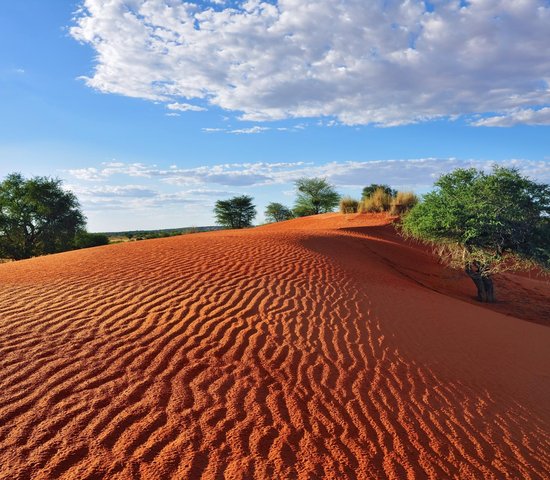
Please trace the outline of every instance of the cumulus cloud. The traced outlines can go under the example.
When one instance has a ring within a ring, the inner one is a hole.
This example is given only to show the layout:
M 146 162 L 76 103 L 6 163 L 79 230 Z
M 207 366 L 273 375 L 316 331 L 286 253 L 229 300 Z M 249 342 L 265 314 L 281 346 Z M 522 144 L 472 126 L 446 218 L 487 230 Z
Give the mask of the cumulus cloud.
M 367 2 L 363 0 L 296 0 L 224 2 L 220 0 L 199 4 L 177 0 L 84 0 L 71 31 L 73 38 L 90 45 L 97 52 L 93 74 L 84 78 L 88 85 L 100 91 L 165 102 L 169 105 L 187 105 L 186 110 L 200 109 L 187 102 L 197 100 L 240 114 L 243 119 L 255 121 L 327 116 L 345 124 L 403 125 L 432 119 L 491 113 L 496 117 L 478 121 L 475 125 L 529 123 L 550 105 L 550 57 L 547 52 L 550 44 L 550 6 L 546 0 L 451 0 L 428 2 L 417 0 L 394 0 Z M 505 121 L 502 116 L 515 110 L 526 113 Z

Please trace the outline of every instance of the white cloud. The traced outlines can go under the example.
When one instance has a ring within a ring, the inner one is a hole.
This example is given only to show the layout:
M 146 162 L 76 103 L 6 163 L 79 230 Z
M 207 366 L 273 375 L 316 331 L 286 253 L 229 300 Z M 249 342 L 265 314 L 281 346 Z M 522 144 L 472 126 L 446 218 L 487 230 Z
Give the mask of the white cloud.
M 205 189 L 205 185 L 219 185 L 233 187 L 260 187 L 266 185 L 279 185 L 288 184 L 301 177 L 322 176 L 338 186 L 360 187 L 372 183 L 386 183 L 399 188 L 419 189 L 429 188 L 440 175 L 458 168 L 475 168 L 489 170 L 494 163 L 502 166 L 518 168 L 522 174 L 530 177 L 537 181 L 550 182 L 550 162 L 545 160 L 538 161 L 515 159 L 500 161 L 471 159 L 443 158 L 410 159 L 334 162 L 319 165 L 303 162 L 289 162 L 269 163 L 263 162 L 210 165 L 184 169 L 173 166 L 168 169 L 160 169 L 154 166 L 149 167 L 141 164 L 117 164 L 116 168 L 107 165 L 102 169 L 94 169 L 93 181 L 96 177 L 107 179 L 115 175 L 123 175 L 131 178 L 142 177 L 158 180 L 166 184 L 185 188 L 194 192 L 207 192 L 213 189 Z M 94 187 L 94 191 L 101 195 L 105 192 L 118 196 L 132 192 L 139 193 L 134 185 L 128 185 L 125 190 L 104 190 L 100 187 Z M 75 178 L 81 179 L 80 170 L 76 170 Z M 144 188 L 143 194 L 149 190 Z
M 254 127 L 247 128 L 230 130 L 229 133 L 236 134 L 256 134 L 264 132 L 270 130 L 270 128 L 266 127 L 256 126 L 252 126 Z
M 494 116 L 478 120 L 473 123 L 476 126 L 499 127 L 507 127 L 519 124 L 534 125 L 550 125 L 550 107 L 546 107 L 538 110 L 532 109 L 523 109 L 515 110 L 507 114 Z
M 198 112 L 207 110 L 205 108 L 190 104 L 184 103 L 170 103 L 172 104 L 167 104 L 166 107 L 171 110 L 184 111 L 193 111 Z
M 165 102 L 171 105 L 194 105 L 177 101 L 197 99 L 233 112 L 241 112 L 243 119 L 255 121 L 327 116 L 345 124 L 375 124 L 389 126 L 425 121 L 434 118 L 493 113 L 496 123 L 507 123 L 499 117 L 515 109 L 540 112 L 550 104 L 550 6 L 546 0 L 450 0 L 430 2 L 434 8 L 428 10 L 424 1 L 414 0 L 367 2 L 363 0 L 282 0 L 272 3 L 257 0 L 237 3 L 216 0 L 209 5 L 189 3 L 182 0 L 83 0 L 83 7 L 77 15 L 71 33 L 74 38 L 91 45 L 97 54 L 94 73 L 85 79 L 88 85 L 101 91 Z M 515 115 L 514 123 L 530 122 L 533 118 Z M 475 124 L 490 125 L 491 118 Z

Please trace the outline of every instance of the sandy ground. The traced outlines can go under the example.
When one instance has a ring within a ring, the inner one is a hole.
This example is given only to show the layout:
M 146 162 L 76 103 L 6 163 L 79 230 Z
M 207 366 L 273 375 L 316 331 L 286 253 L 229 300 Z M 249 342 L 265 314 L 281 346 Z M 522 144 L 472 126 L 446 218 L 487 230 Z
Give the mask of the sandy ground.
M 550 479 L 550 285 L 534 277 L 507 275 L 497 280 L 496 291 L 501 302 L 490 309 L 476 303 L 471 281 L 440 266 L 424 248 L 403 242 L 382 217 L 331 214 L 243 231 L 225 231 L 113 245 L 0 265 L 0 478 L 5 479 L 371 479 Z

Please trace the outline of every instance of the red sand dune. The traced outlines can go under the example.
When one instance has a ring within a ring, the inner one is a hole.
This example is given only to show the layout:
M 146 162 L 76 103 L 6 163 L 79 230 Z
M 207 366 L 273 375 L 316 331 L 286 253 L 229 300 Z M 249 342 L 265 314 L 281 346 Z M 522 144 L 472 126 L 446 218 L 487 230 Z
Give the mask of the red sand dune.
M 5 479 L 323 479 L 423 479 L 550 479 L 550 285 L 538 279 L 508 275 L 499 279 L 496 287 L 501 303 L 490 309 L 475 302 L 472 282 L 438 265 L 425 249 L 402 241 L 383 217 L 328 214 L 245 231 L 225 231 L 108 246 L 0 265 L 0 478 Z

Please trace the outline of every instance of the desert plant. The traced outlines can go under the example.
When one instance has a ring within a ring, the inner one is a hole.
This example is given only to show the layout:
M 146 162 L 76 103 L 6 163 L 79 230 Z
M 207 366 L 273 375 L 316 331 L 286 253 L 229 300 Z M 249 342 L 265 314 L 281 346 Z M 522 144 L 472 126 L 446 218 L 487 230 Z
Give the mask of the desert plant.
M 392 215 L 402 215 L 414 207 L 418 202 L 418 197 L 412 192 L 403 192 L 399 191 L 391 200 L 390 213 Z
M 109 238 L 106 234 L 100 233 L 92 233 L 82 230 L 76 233 L 74 244 L 74 247 L 78 249 L 82 248 L 86 248 L 105 245 L 109 245 Z
M 272 202 L 267 205 L 265 212 L 265 217 L 268 222 L 276 222 L 288 220 L 293 218 L 294 216 L 291 210 L 285 206 L 281 204 L 276 202 Z
M 313 215 L 321 213 L 332 212 L 338 204 L 340 197 L 332 185 L 329 184 L 325 178 L 300 178 L 295 183 L 298 195 L 295 203 L 294 212 L 295 216 L 304 216 Z
M 384 212 L 390 209 L 392 199 L 391 195 L 386 192 L 383 188 L 378 188 L 368 197 L 361 201 L 358 209 L 360 213 L 365 213 Z
M 475 169 L 458 169 L 446 175 L 441 176 L 435 184 L 436 190 L 427 194 L 402 220 L 402 230 L 405 235 L 430 243 L 436 247 L 436 252 L 445 263 L 452 267 L 463 269 L 476 285 L 479 301 L 495 302 L 492 275 L 508 270 L 527 269 L 536 265 L 546 269 L 550 268 L 550 187 L 546 184 L 538 184 L 520 175 L 517 170 L 494 166 L 491 175 Z
M 256 209 L 252 202 L 252 197 L 245 195 L 230 198 L 229 200 L 220 200 L 216 202 L 214 210 L 217 223 L 228 228 L 239 229 L 249 227 L 252 225 L 252 221 L 256 215 Z
M 341 198 L 339 205 L 339 211 L 344 214 L 349 213 L 357 213 L 358 209 L 359 202 L 356 200 L 348 196 Z
M 379 190 L 380 189 L 385 190 L 383 191 L 392 197 L 394 197 L 397 193 L 397 191 L 393 189 L 389 186 L 385 184 L 371 184 L 371 185 L 364 187 L 362 193 L 362 199 L 365 199 L 373 195 L 375 191 Z
M 0 258 L 21 259 L 43 254 L 54 253 L 73 249 L 76 234 L 85 226 L 85 218 L 80 209 L 79 203 L 74 193 L 63 190 L 61 180 L 44 177 L 35 177 L 27 180 L 20 174 L 14 173 L 7 176 L 5 180 L 0 183 Z

